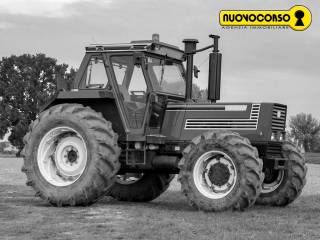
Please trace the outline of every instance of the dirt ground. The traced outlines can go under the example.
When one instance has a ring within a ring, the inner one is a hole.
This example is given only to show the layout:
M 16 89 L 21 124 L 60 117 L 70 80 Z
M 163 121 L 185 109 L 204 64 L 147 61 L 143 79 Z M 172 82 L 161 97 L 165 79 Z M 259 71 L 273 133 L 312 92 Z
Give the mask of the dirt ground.
M 58 208 L 52 207 L 34 196 L 33 190 L 25 185 L 25 176 L 20 171 L 22 163 L 21 159 L 11 158 L 1 158 L 0 163 L 0 239 L 144 239 L 228 239 L 260 239 L 320 239 L 320 165 L 309 164 L 308 181 L 301 196 L 292 204 L 284 208 L 266 207 L 256 206 L 244 212 L 203 213 L 189 207 L 184 196 L 180 192 L 180 185 L 174 181 L 168 191 L 157 199 L 149 203 L 122 203 L 106 197 L 90 207 L 80 207 Z

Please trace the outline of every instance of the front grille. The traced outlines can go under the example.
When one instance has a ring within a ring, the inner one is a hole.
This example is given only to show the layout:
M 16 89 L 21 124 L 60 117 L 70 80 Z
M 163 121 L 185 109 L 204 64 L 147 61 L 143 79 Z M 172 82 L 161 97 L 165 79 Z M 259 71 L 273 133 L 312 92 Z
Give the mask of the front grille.
M 253 104 L 251 109 L 250 118 L 246 119 L 187 119 L 185 125 L 185 129 L 220 129 L 241 130 L 253 130 L 257 129 L 258 122 L 260 109 L 260 104 Z
M 287 108 L 285 105 L 275 104 L 274 105 L 273 109 L 272 122 L 272 131 L 285 131 L 286 117 Z

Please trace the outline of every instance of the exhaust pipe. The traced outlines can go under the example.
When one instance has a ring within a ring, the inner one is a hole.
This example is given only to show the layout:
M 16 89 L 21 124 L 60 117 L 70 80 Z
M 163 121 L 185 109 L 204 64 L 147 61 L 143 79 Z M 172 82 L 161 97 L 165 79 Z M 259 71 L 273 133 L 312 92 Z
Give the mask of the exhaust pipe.
M 214 42 L 213 46 L 213 50 L 209 55 L 209 68 L 208 89 L 208 98 L 211 102 L 215 102 L 220 99 L 221 79 L 221 63 L 222 55 L 219 51 L 218 46 L 218 41 L 220 37 L 216 35 L 211 35 L 208 37 L 213 38 Z

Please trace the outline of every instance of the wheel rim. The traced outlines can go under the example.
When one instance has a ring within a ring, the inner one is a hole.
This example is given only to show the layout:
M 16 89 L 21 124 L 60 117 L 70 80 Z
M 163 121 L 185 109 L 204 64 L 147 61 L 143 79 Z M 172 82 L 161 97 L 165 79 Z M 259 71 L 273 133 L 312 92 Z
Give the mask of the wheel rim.
M 46 181 L 55 186 L 68 186 L 78 180 L 84 171 L 87 161 L 87 150 L 86 145 L 81 135 L 73 129 L 69 127 L 58 127 L 49 131 L 41 140 L 38 148 L 37 157 L 37 161 L 40 172 Z
M 219 199 L 223 198 L 229 194 L 233 189 L 236 183 L 237 179 L 237 171 L 234 163 L 231 157 L 222 151 L 212 150 L 200 156 L 197 160 L 194 166 L 193 173 L 193 177 L 195 185 L 199 192 L 208 198 L 213 199 Z
M 283 181 L 284 177 L 284 170 L 282 169 L 278 170 L 270 169 L 267 168 L 265 171 L 265 178 L 263 183 L 261 192 L 264 193 L 269 193 L 274 191 L 280 186 Z
M 116 182 L 122 185 L 128 185 L 133 184 L 140 180 L 143 176 L 143 173 L 128 173 L 121 175 L 117 175 L 116 178 Z

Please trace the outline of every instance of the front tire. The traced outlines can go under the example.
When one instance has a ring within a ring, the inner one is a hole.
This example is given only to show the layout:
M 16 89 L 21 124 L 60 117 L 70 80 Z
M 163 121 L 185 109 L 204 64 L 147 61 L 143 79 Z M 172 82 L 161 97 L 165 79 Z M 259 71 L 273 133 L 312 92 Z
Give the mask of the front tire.
M 286 168 L 277 170 L 270 169 L 266 175 L 264 183 L 262 185 L 262 190 L 260 195 L 256 203 L 261 205 L 284 206 L 288 205 L 292 202 L 300 195 L 303 188 L 306 182 L 306 178 L 307 168 L 305 162 L 304 156 L 300 152 L 291 142 L 285 142 L 282 146 L 282 153 L 284 157 L 288 159 L 287 161 Z
M 115 176 L 120 166 L 118 159 L 120 153 L 120 149 L 117 145 L 117 135 L 112 131 L 111 123 L 107 121 L 99 114 L 90 108 L 77 104 L 63 104 L 54 106 L 40 114 L 39 118 L 32 122 L 30 126 L 30 130 L 24 138 L 25 146 L 23 150 L 24 160 L 24 164 L 22 170 L 27 176 L 27 185 L 31 186 L 36 191 L 36 195 L 56 206 L 65 206 L 88 205 L 94 202 L 106 193 L 115 181 Z
M 183 152 L 183 157 L 179 164 L 180 171 L 179 178 L 183 192 L 191 205 L 198 209 L 206 211 L 221 211 L 230 209 L 243 210 L 253 205 L 260 192 L 262 180 L 262 160 L 258 158 L 258 154 L 256 148 L 252 147 L 249 141 L 236 133 L 223 131 L 219 132 L 207 132 L 193 139 L 191 143 Z

